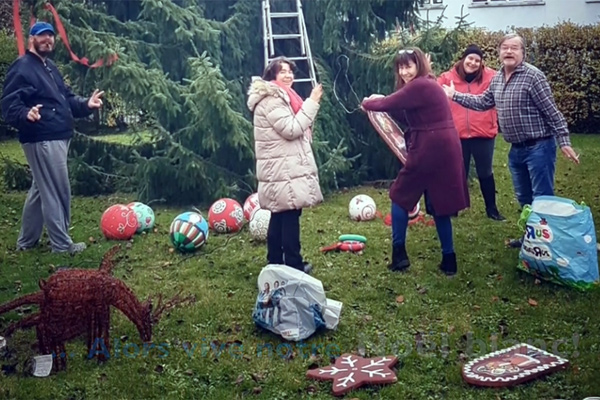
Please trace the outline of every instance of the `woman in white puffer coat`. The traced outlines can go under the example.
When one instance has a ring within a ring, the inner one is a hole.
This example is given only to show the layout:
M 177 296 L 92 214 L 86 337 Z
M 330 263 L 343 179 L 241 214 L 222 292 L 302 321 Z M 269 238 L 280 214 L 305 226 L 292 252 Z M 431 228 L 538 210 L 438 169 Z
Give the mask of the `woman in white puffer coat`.
M 256 164 L 259 203 L 261 208 L 271 211 L 267 240 L 267 260 L 269 264 L 284 264 L 308 273 L 313 268 L 301 257 L 300 232 L 300 216 L 303 208 L 314 206 L 322 202 L 323 198 L 320 187 L 317 167 L 311 146 L 312 138 L 312 125 L 317 114 L 322 93 L 321 85 L 316 86 L 307 100 L 303 101 L 292 88 L 295 64 L 282 56 L 271 61 L 265 70 L 261 79 L 255 80 L 249 88 L 247 105 L 253 114 Z

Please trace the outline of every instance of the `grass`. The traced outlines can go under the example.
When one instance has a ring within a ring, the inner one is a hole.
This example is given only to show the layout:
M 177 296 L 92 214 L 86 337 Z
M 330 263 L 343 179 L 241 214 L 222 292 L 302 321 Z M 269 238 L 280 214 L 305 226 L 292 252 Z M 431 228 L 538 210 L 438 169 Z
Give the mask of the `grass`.
M 16 351 L 14 360 L 0 360 L 0 365 L 16 363 L 17 372 L 0 378 L 0 398 L 71 399 L 120 398 L 299 399 L 331 399 L 331 382 L 308 381 L 304 376 L 309 367 L 329 365 L 331 355 L 352 351 L 369 356 L 396 354 L 400 357 L 395 385 L 358 389 L 346 398 L 495 400 L 500 399 L 577 399 L 600 394 L 599 315 L 600 292 L 583 293 L 537 280 L 517 269 L 518 251 L 504 248 L 504 239 L 519 235 L 516 221 L 519 216 L 506 164 L 508 145 L 498 139 L 495 160 L 499 208 L 510 220 L 503 224 L 486 219 L 478 186 L 471 189 L 472 207 L 453 221 L 460 273 L 451 281 L 437 273 L 440 251 L 434 227 L 411 226 L 407 244 L 412 263 L 410 272 L 400 275 L 389 272 L 385 266 L 390 256 L 390 229 L 379 220 L 357 223 L 348 220 L 348 201 L 359 192 L 371 195 L 385 214 L 390 207 L 387 191 L 370 188 L 355 188 L 331 195 L 323 204 L 302 214 L 302 254 L 316 266 L 313 275 L 322 281 L 328 297 L 344 303 L 338 330 L 321 332 L 308 339 L 303 352 L 296 343 L 289 343 L 294 355 L 286 357 L 282 339 L 255 327 L 251 315 L 257 293 L 256 280 L 265 263 L 266 245 L 252 243 L 246 228 L 240 234 L 228 236 L 211 234 L 208 243 L 193 259 L 169 252 L 168 228 L 171 221 L 182 209 L 153 206 L 157 216 L 157 232 L 135 237 L 115 270 L 115 275 L 129 285 L 141 299 L 163 293 L 170 297 L 180 289 L 197 295 L 197 303 L 174 310 L 156 325 L 153 339 L 163 347 L 130 357 L 124 355 L 124 349 L 135 355 L 135 346 L 142 346 L 135 327 L 118 311 L 112 312 L 111 337 L 119 351 L 104 365 L 86 359 L 83 339 L 67 343 L 69 370 L 43 379 L 27 377 L 22 371 L 24 363 L 34 354 L 35 331 L 17 332 L 8 342 Z M 25 254 L 14 251 L 25 193 L 0 193 L 0 220 L 4 226 L 0 234 L 0 303 L 37 290 L 37 280 L 49 276 L 59 265 L 96 269 L 103 253 L 115 244 L 102 238 L 98 227 L 101 214 L 109 205 L 136 200 L 126 196 L 72 199 L 72 236 L 77 240 L 87 240 L 90 248 L 76 257 L 51 254 L 47 244 Z M 477 389 L 462 382 L 461 367 L 466 359 L 512 344 L 526 342 L 564 355 L 572 362 L 568 370 L 510 389 Z M 559 156 L 556 177 L 557 194 L 590 204 L 597 222 L 600 210 L 597 172 L 600 168 L 600 136 L 576 136 L 573 145 L 582 153 L 580 166 L 573 166 Z M 363 255 L 344 253 L 320 253 L 319 247 L 332 243 L 343 233 L 359 233 L 369 238 Z M 0 317 L 0 329 L 20 316 L 14 312 Z M 257 351 L 270 343 L 274 353 Z M 187 355 L 183 343 L 197 347 Z M 13 144 L 1 143 L 0 149 L 12 148 Z M 307 357 L 312 348 L 317 356 Z M 225 348 L 227 342 L 238 345 Z
M 25 157 L 20 144 L 17 140 L 7 140 L 1 141 L 0 139 L 0 160 L 5 157 L 17 161 L 24 163 L 26 162 Z
M 148 141 L 151 136 L 150 132 L 144 131 L 140 131 L 127 134 L 120 133 L 118 134 L 113 134 L 97 136 L 92 136 L 92 138 L 110 143 L 122 144 L 126 145 L 130 145 L 135 143 Z

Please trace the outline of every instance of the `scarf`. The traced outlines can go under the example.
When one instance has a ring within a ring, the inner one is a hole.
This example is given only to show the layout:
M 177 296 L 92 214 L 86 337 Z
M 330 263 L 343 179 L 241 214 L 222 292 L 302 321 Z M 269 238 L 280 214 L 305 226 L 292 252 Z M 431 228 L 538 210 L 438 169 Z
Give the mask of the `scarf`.
M 288 95 L 290 99 L 291 106 L 294 113 L 296 115 L 301 108 L 303 104 L 302 98 L 298 95 L 296 91 L 280 82 L 274 80 L 270 82 L 272 82 L 284 90 Z M 310 142 L 312 142 L 312 132 L 310 128 L 307 131 L 307 136 Z

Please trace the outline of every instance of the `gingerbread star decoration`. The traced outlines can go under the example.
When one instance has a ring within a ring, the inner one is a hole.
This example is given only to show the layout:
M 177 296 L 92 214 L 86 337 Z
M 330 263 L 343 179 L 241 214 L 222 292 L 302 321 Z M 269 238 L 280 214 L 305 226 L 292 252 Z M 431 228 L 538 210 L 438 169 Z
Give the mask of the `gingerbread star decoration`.
M 396 373 L 390 369 L 398 362 L 397 357 L 389 356 L 370 358 L 364 358 L 351 354 L 344 354 L 337 358 L 334 364 L 326 367 L 311 369 L 306 374 L 307 378 L 319 380 L 333 380 L 332 393 L 336 396 L 340 396 L 352 390 L 368 384 L 371 385 L 388 384 L 397 382 Z

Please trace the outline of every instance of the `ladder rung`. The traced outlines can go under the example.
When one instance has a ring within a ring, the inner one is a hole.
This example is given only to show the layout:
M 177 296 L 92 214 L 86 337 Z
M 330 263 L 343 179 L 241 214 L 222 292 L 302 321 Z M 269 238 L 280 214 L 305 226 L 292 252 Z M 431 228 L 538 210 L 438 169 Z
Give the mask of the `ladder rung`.
M 287 57 L 285 58 L 291 61 L 295 61 L 308 60 L 308 57 L 304 56 L 300 57 Z M 273 60 L 275 58 L 269 58 L 268 60 L 269 62 Z
M 290 18 L 294 17 L 294 18 L 299 16 L 299 13 L 297 12 L 274 12 L 270 13 L 270 15 L 272 18 Z
M 300 34 L 273 34 L 271 37 L 274 39 L 293 39 L 300 38 L 303 36 Z

